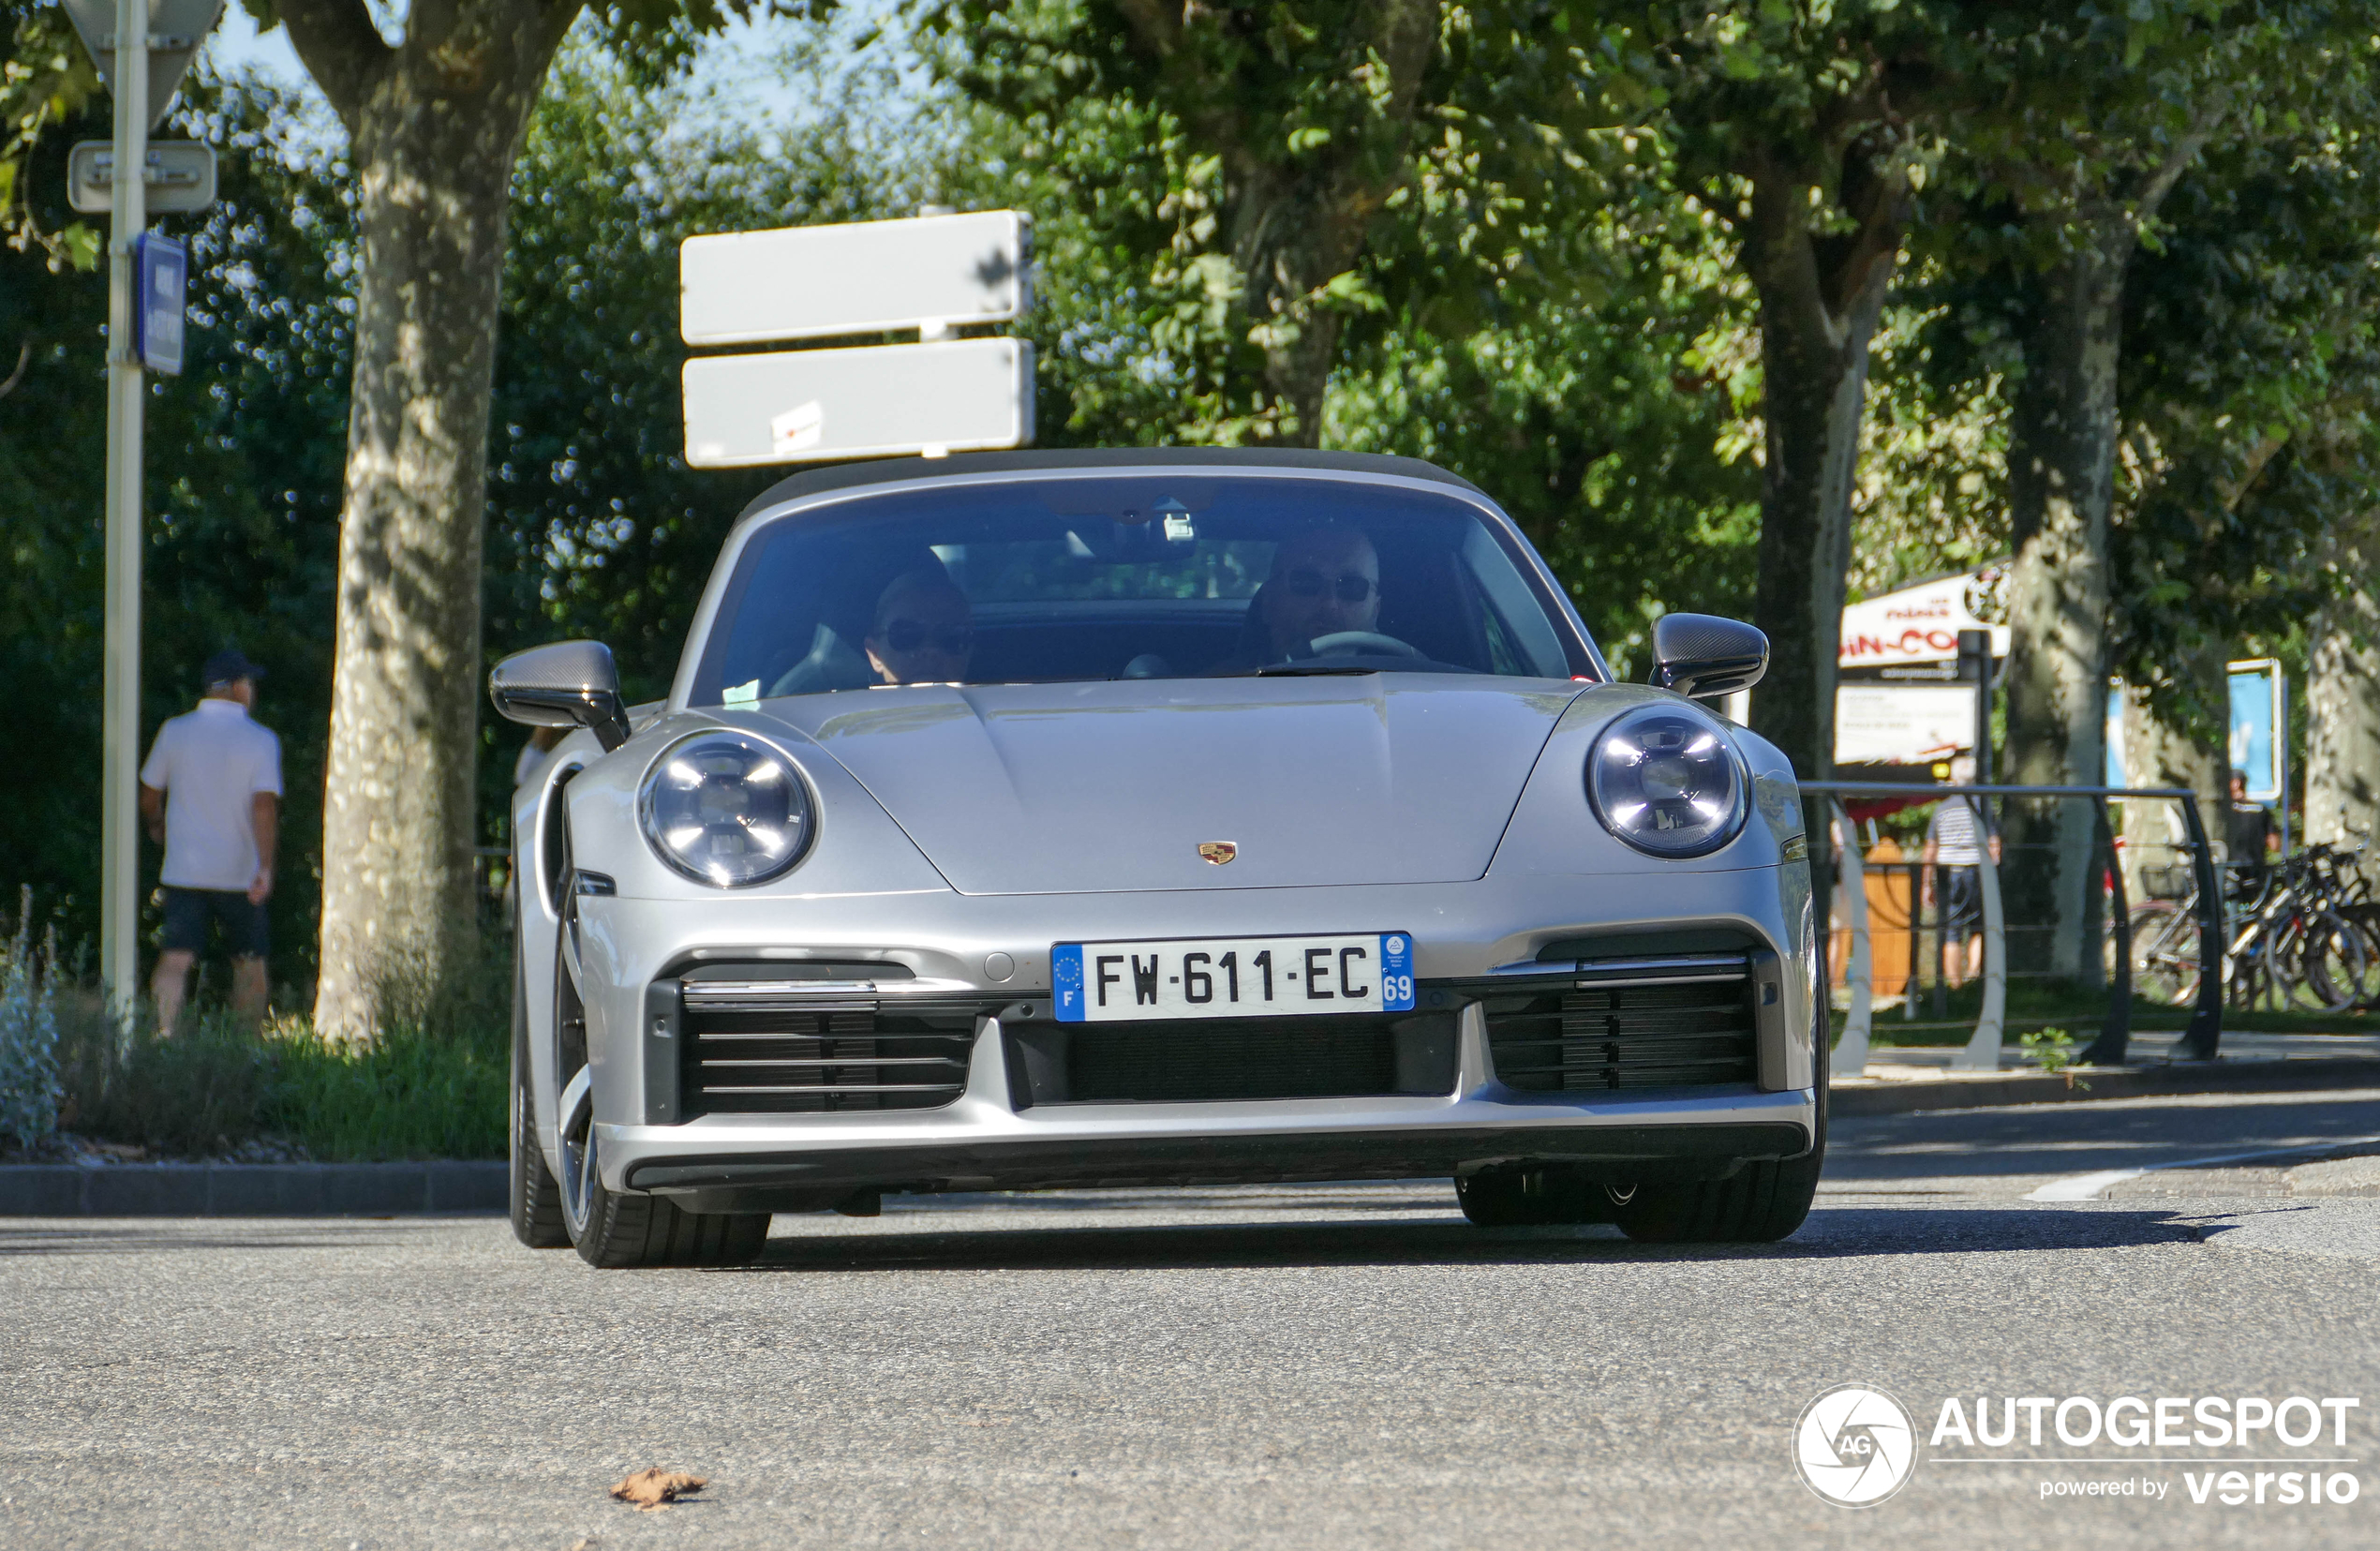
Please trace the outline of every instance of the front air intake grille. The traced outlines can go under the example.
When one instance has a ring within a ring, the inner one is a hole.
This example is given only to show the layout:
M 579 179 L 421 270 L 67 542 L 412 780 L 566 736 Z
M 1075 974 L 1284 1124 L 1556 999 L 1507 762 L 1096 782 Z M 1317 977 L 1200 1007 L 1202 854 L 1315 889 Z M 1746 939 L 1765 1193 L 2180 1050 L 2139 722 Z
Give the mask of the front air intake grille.
M 1074 1026 L 1067 1032 L 1067 1100 L 1073 1102 L 1265 1100 L 1380 1096 L 1399 1093 L 1397 1020 L 1376 1016 L 1139 1022 L 1108 1026 Z
M 687 1007 L 681 1087 L 681 1113 L 688 1119 L 699 1114 L 809 1113 L 930 1109 L 949 1105 L 963 1092 L 974 1036 L 972 1015 L 947 1018 L 875 1011 L 871 1006 L 726 1009 L 697 1007 Z
M 1731 977 L 1675 983 L 1638 983 L 1487 998 L 1484 1008 L 1495 1075 L 1507 1087 L 1528 1092 L 1589 1092 L 1644 1088 L 1752 1083 L 1758 1076 L 1756 1023 L 1749 978 Z

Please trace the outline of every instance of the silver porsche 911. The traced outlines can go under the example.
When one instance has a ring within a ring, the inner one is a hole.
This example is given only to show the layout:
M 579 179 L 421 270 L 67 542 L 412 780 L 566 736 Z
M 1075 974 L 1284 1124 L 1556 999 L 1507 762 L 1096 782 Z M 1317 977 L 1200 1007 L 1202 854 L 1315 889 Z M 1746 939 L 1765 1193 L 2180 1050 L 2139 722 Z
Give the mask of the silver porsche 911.
M 509 657 L 492 674 L 494 702 L 513 721 L 574 728 L 514 803 L 518 879 L 513 1212 L 518 1236 L 608 1266 L 733 1263 L 757 1255 L 773 1212 L 875 1213 L 884 1193 L 1448 1176 L 1476 1224 L 1610 1222 L 1644 1240 L 1773 1240 L 1804 1220 L 1824 1148 L 1825 1044 L 1801 803 L 1779 752 L 1697 703 L 1758 679 L 1766 640 L 1731 620 L 1672 615 L 1656 627 L 1654 685 L 1619 684 L 1542 559 L 1484 492 L 1426 463 L 1372 455 L 1162 450 L 999 455 L 829 469 L 787 479 L 752 504 L 728 536 L 664 703 L 626 708 L 605 648 L 567 642 Z

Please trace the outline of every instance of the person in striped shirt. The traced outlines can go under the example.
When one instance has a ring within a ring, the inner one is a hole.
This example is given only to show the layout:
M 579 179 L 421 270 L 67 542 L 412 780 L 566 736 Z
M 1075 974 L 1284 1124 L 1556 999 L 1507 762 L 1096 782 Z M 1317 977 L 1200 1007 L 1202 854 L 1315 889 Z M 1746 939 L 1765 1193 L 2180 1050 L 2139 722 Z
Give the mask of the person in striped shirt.
M 1923 902 L 1930 908 L 1941 898 L 1940 919 L 1944 947 L 1944 975 L 1953 990 L 1982 975 L 1984 944 L 1981 932 L 1981 896 L 1979 870 L 1987 845 L 1995 866 L 2000 859 L 2001 843 L 1997 834 L 1986 835 L 1986 825 L 1980 816 L 1981 799 L 1955 798 L 1939 802 L 1928 827 L 1924 851 Z M 1950 783 L 1964 785 L 1973 781 L 1975 768 L 1973 758 L 1962 756 L 1950 762 Z

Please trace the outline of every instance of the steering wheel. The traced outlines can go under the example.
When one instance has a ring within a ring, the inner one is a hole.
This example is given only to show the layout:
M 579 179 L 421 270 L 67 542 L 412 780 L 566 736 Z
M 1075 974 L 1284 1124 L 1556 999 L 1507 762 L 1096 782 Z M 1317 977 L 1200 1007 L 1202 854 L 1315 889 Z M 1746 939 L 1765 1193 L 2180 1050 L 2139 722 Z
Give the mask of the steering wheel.
M 1307 643 L 1307 655 L 1384 655 L 1421 660 L 1424 656 L 1418 649 L 1397 638 L 1375 632 L 1346 631 L 1316 637 Z

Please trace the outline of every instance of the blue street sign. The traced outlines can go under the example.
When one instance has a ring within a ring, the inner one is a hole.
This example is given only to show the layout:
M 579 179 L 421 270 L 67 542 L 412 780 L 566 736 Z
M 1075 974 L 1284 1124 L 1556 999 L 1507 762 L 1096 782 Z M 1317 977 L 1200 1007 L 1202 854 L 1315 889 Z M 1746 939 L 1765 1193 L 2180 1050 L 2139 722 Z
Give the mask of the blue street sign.
M 178 375 L 183 367 L 187 257 L 182 242 L 146 231 L 135 240 L 136 259 L 135 352 L 148 370 Z

